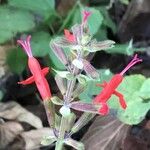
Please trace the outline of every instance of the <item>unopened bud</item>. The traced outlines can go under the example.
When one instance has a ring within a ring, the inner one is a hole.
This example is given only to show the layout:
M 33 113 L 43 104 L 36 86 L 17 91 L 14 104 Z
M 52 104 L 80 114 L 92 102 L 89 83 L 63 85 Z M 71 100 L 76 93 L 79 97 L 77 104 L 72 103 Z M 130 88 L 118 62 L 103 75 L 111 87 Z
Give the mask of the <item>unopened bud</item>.
M 70 115 L 71 111 L 69 107 L 64 105 L 64 106 L 61 107 L 59 111 L 60 113 L 63 117 L 68 117 Z
M 74 59 L 72 62 L 72 64 L 78 68 L 79 69 L 83 69 L 83 65 L 82 61 L 78 59 Z

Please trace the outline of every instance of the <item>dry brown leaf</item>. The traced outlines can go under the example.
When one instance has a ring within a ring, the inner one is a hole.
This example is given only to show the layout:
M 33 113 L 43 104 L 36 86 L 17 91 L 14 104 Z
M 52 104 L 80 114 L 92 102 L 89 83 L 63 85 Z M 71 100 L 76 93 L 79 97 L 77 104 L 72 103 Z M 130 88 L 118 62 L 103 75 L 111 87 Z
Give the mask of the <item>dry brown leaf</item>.
M 43 146 L 40 144 L 43 137 L 46 136 L 54 136 L 52 129 L 48 128 L 41 128 L 43 129 L 32 130 L 27 132 L 23 132 L 21 135 L 21 138 L 22 136 L 26 144 L 24 145 L 26 145 L 25 148 L 27 150 L 34 150 L 32 149 L 36 150 L 35 149 L 37 150 L 41 147 Z
M 15 122 L 5 122 L 7 123 L 0 124 L 0 149 L 4 149 L 8 144 L 14 140 L 17 135 L 23 131 L 23 128 L 19 123 Z
M 15 102 L 10 102 L 6 103 L 0 103 L 0 117 L 7 119 L 21 121 L 21 122 L 25 122 L 31 125 L 36 128 L 41 128 L 43 127 L 42 122 L 39 117 L 36 116 L 27 110 L 22 107 L 22 106 Z
M 88 131 L 84 136 L 82 140 L 82 141 L 85 145 L 85 149 L 88 150 L 119 150 L 122 145 L 122 142 L 123 140 L 126 136 L 127 131 L 129 127 L 130 126 L 125 125 L 115 118 L 111 116 L 106 116 L 102 117 L 98 116 L 94 122 L 90 127 Z

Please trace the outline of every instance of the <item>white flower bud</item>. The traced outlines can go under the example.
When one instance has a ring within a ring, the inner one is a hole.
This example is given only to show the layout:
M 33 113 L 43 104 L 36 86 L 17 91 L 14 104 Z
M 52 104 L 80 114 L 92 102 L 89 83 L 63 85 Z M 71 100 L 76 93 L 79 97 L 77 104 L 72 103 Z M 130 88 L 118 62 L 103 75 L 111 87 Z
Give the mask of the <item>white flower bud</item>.
M 70 115 L 71 111 L 69 107 L 67 106 L 62 106 L 59 111 L 62 116 L 64 117 L 68 117 Z
M 72 64 L 78 68 L 79 69 L 83 69 L 83 65 L 82 61 L 78 59 L 74 59 L 72 62 Z

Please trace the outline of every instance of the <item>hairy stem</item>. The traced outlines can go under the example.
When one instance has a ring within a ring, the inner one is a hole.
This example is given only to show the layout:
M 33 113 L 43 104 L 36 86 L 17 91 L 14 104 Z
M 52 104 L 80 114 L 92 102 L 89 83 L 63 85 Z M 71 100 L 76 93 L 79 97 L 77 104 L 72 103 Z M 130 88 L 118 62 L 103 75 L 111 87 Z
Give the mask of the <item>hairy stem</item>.
M 62 150 L 63 146 L 63 141 L 65 137 L 66 127 L 65 129 L 66 125 L 67 121 L 68 123 L 68 119 L 62 116 L 61 121 L 59 132 L 58 141 L 57 139 L 55 150 Z M 66 93 L 64 97 L 64 104 L 67 105 L 71 100 L 71 98 L 73 91 L 76 81 L 76 79 L 68 81 L 68 85 Z M 78 72 L 78 70 L 74 65 L 72 73 L 73 75 L 77 74 L 75 73 Z

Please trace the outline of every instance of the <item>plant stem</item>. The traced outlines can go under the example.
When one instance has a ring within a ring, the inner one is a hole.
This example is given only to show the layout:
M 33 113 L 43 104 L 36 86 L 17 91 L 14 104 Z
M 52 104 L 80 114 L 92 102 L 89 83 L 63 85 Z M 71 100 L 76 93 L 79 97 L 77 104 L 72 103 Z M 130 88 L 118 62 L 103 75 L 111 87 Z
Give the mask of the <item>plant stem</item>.
M 67 121 L 67 119 L 66 118 L 62 116 L 61 121 L 59 132 L 58 141 L 57 140 L 55 150 L 61 150 L 63 147 L 63 141 L 65 134 L 66 128 L 65 128 Z
M 62 150 L 63 146 L 63 141 L 60 140 L 56 142 L 55 150 Z
M 63 141 L 65 137 L 65 134 L 66 128 L 65 128 L 68 121 L 68 119 L 62 116 L 61 121 L 59 132 L 58 141 L 57 139 L 55 150 L 62 150 L 63 146 Z M 72 94 L 76 81 L 76 79 L 72 80 L 71 79 L 68 83 L 68 85 L 66 93 L 64 97 L 64 104 L 65 104 L 67 105 L 71 99 Z M 73 69 L 72 74 L 75 75 L 78 70 L 76 67 L 73 67 Z
M 70 80 L 68 83 L 68 85 L 65 97 L 64 98 L 64 103 L 66 104 L 70 103 L 68 102 L 71 101 L 71 98 L 74 87 L 76 82 L 76 77 L 74 80 Z M 72 73 L 75 77 L 75 75 L 78 71 L 78 70 L 74 65 Z

